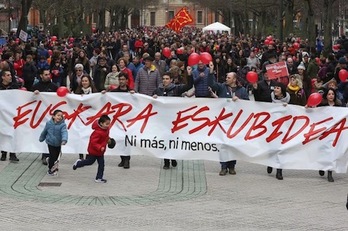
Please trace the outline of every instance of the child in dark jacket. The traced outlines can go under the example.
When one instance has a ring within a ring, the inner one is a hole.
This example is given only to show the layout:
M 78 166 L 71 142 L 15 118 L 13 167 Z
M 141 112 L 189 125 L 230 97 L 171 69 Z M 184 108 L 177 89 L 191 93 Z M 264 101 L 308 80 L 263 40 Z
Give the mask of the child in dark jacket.
M 55 110 L 53 113 L 52 119 L 47 122 L 44 129 L 41 134 L 39 140 L 42 143 L 45 139 L 48 146 L 49 154 L 48 161 L 48 170 L 47 174 L 52 176 L 56 174 L 58 172 L 54 171 L 51 171 L 52 168 L 57 160 L 59 155 L 61 152 L 61 145 L 65 145 L 67 143 L 68 139 L 68 133 L 66 125 L 64 121 L 63 112 L 60 110 Z
M 97 174 L 95 180 L 96 183 L 105 183 L 108 181 L 105 179 L 103 179 L 104 169 L 105 164 L 104 159 L 104 154 L 106 149 L 106 145 L 110 142 L 109 132 L 109 128 L 111 120 L 107 115 L 102 115 L 99 120 L 94 122 L 92 126 L 93 131 L 90 137 L 88 147 L 88 155 L 85 160 L 78 159 L 73 166 L 73 170 L 75 170 L 86 165 L 92 165 L 97 159 L 98 165 L 98 169 Z

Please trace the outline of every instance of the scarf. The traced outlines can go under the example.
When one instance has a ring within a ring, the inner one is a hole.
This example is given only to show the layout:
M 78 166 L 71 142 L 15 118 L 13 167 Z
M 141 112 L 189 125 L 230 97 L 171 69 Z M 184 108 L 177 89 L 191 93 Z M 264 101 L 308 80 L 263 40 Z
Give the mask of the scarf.
M 88 94 L 92 93 L 92 91 L 91 87 L 87 87 L 89 88 L 82 88 L 82 90 L 84 94 Z
M 292 91 L 297 92 L 301 89 L 300 88 L 299 86 L 291 86 L 289 83 L 288 88 Z

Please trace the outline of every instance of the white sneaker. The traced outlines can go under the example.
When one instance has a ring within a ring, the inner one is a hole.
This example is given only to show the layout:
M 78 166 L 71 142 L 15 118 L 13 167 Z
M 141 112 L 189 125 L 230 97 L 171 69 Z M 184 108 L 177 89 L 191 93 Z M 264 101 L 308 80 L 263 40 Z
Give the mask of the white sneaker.
M 105 179 L 96 179 L 95 182 L 98 183 L 107 183 L 107 180 Z
M 77 159 L 73 165 L 73 170 L 76 170 L 77 168 L 77 164 L 80 160 L 81 162 L 81 159 Z

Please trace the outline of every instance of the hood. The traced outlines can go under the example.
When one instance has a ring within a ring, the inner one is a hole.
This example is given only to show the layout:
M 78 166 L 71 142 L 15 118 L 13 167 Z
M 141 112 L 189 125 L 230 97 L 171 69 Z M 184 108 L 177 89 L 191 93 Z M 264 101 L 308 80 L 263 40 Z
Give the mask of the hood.
M 273 103 L 289 103 L 290 99 L 290 94 L 287 92 L 286 91 L 286 96 L 284 98 L 280 99 L 276 99 L 273 91 L 271 94 L 271 98 Z
M 99 125 L 98 120 L 95 120 L 92 125 L 92 129 L 95 130 L 105 131 L 107 129 L 104 129 Z

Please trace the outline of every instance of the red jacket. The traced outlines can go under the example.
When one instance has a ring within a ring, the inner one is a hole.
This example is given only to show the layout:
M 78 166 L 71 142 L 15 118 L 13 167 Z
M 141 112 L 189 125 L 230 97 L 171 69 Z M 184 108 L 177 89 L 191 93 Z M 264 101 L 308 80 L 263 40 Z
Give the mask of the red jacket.
M 101 128 L 97 121 L 95 121 L 92 126 L 93 131 L 94 130 L 91 135 L 90 138 L 88 146 L 88 152 L 90 155 L 97 156 L 103 156 L 105 152 L 106 146 L 108 142 L 109 138 L 109 129 L 110 128 L 106 129 Z M 104 150 L 103 151 L 100 149 L 104 148 Z

